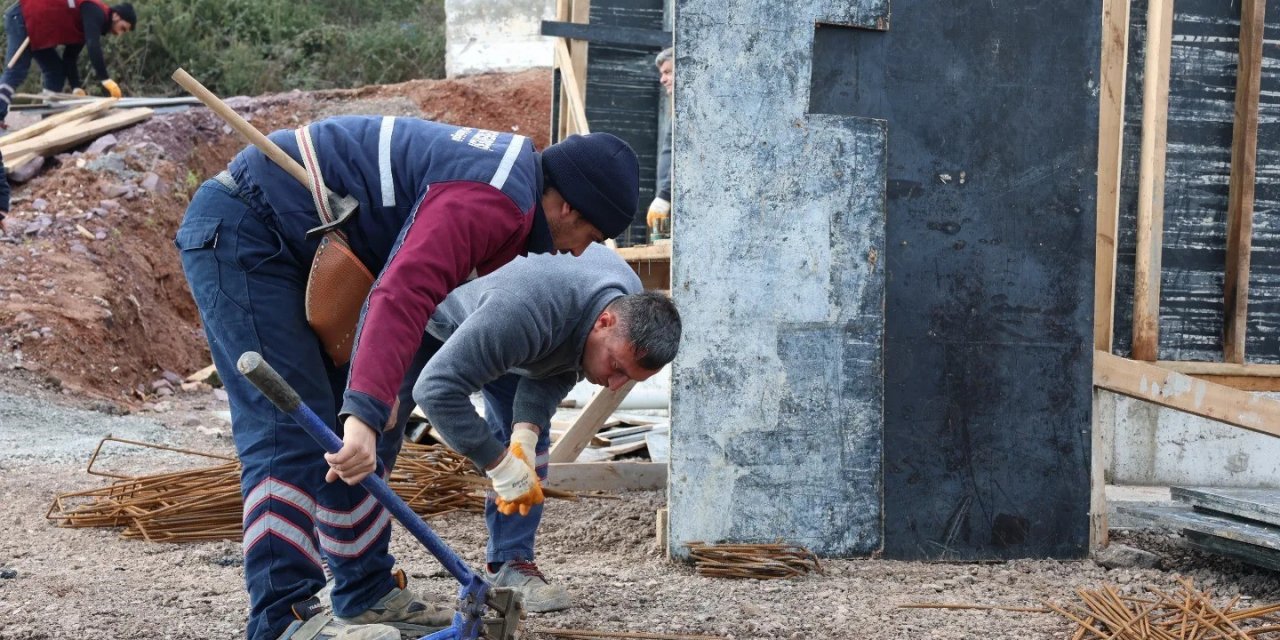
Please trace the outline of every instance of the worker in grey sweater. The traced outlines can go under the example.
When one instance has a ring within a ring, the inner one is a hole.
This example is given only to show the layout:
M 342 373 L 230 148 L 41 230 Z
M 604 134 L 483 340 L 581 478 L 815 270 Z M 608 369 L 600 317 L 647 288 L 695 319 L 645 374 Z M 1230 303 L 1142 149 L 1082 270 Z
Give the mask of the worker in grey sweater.
M 561 585 L 549 583 L 534 564 L 533 541 L 541 513 L 540 479 L 546 479 L 550 424 L 555 409 L 580 378 L 616 390 L 631 380 L 644 381 L 674 359 L 681 334 L 680 316 L 670 300 L 658 292 L 643 292 L 639 278 L 619 255 L 602 245 L 593 244 L 580 256 L 541 254 L 518 258 L 493 273 L 454 289 L 439 306 L 426 327 L 427 336 L 412 365 L 419 372 L 412 386 L 412 402 L 406 402 L 403 389 L 398 415 L 405 420 L 415 401 L 450 446 L 470 459 L 492 479 L 493 489 L 485 508 L 490 533 L 486 577 L 496 585 L 520 590 L 530 611 L 551 611 L 569 607 L 568 595 Z M 483 389 L 489 406 L 488 421 L 478 415 L 470 397 Z

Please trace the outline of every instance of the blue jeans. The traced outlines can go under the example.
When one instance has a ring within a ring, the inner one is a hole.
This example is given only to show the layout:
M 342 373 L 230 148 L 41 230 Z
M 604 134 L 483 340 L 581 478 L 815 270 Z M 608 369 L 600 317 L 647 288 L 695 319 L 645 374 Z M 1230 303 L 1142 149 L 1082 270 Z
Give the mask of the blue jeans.
M 395 586 L 391 572 L 395 561 L 388 551 L 390 535 L 389 513 L 361 487 L 323 481 L 328 468 L 321 447 L 285 414 L 281 413 L 236 370 L 235 362 L 244 351 L 259 351 L 298 393 L 306 404 L 338 432 L 337 417 L 348 368 L 334 366 L 305 319 L 304 300 L 311 255 L 283 240 L 275 213 L 258 209 L 230 188 L 212 179 L 201 186 L 191 201 L 176 237 L 185 274 L 200 313 L 212 355 L 229 396 L 234 440 L 242 465 L 241 483 L 245 506 L 244 572 L 251 606 L 246 635 L 252 639 L 275 639 L 293 618 L 291 606 L 309 599 L 325 585 L 322 559 L 334 574 L 333 609 L 341 617 L 361 614 Z M 400 449 L 404 425 L 413 406 L 411 384 L 433 347 L 425 344 L 414 360 L 400 395 L 400 411 L 393 427 L 381 434 L 378 444 L 378 474 L 388 474 Z
M 485 517 L 489 535 L 486 553 L 487 562 L 494 563 L 520 559 L 530 561 L 534 560 L 535 535 L 543 513 L 543 505 L 535 505 L 525 517 L 518 514 L 507 516 L 497 511 L 493 493 L 489 492 L 485 508 Z M 509 445 L 512 427 L 513 404 L 519 377 L 511 373 L 483 387 L 486 410 L 486 420 L 492 432 L 499 441 Z M 543 429 L 539 435 L 536 451 L 537 474 L 541 480 L 547 479 L 550 436 L 549 429 Z

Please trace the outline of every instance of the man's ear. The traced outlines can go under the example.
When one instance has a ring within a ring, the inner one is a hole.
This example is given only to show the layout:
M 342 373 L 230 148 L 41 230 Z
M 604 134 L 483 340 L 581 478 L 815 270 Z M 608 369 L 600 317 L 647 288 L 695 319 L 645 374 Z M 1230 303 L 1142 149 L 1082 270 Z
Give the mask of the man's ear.
M 617 317 L 615 313 L 606 309 L 598 316 L 595 324 L 595 328 L 604 329 L 614 326 L 617 321 Z

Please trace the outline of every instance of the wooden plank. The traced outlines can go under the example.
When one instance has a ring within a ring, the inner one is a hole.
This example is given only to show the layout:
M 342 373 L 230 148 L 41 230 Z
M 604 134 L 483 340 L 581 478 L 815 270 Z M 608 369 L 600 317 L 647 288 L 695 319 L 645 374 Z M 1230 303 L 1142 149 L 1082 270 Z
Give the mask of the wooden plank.
M 1155 365 L 1185 374 L 1199 375 L 1232 376 L 1280 377 L 1280 365 L 1224 363 L 1216 362 L 1167 361 L 1156 361 Z
M 560 37 L 587 43 L 598 43 L 616 46 L 637 47 L 646 47 L 659 50 L 671 45 L 672 34 L 666 31 L 650 29 L 604 25 L 594 25 L 571 22 L 542 20 L 540 34 L 546 36 Z
M 635 385 L 637 381 L 629 381 L 615 392 L 603 387 L 597 391 L 571 426 L 550 450 L 548 459 L 552 463 L 572 463 L 596 434 L 604 423 Z
M 1094 351 L 1094 385 L 1120 394 L 1151 402 L 1162 406 L 1212 419 L 1260 433 L 1280 437 L 1280 402 L 1258 394 L 1241 391 L 1195 378 L 1148 363 L 1130 360 L 1101 351 Z
M 1280 527 L 1280 490 L 1267 488 L 1174 487 L 1170 487 L 1171 496 L 1174 500 L 1188 504 L 1201 509 L 1220 513 Z
M 1130 0 L 1103 0 L 1103 21 L 1098 151 L 1096 250 L 1095 261 L 1095 294 L 1094 349 L 1110 352 L 1113 344 L 1114 322 L 1116 253 L 1119 215 L 1119 196 L 1123 143 L 1123 126 L 1129 31 Z
M 573 491 L 598 491 L 651 490 L 665 489 L 667 482 L 667 464 L 651 462 L 597 462 L 593 463 L 550 463 L 546 486 L 555 489 Z
M 98 100 L 92 103 L 81 106 L 44 119 L 32 125 L 0 137 L 0 148 L 35 137 L 51 130 L 61 125 L 87 117 L 92 117 L 112 107 L 118 100 L 113 98 Z
M 582 107 L 583 130 L 579 133 L 587 133 L 586 124 L 588 120 L 585 108 L 587 92 L 589 42 L 579 40 L 567 40 L 568 48 L 572 61 L 573 77 L 577 83 L 577 93 L 580 97 L 579 103 Z M 570 21 L 585 25 L 590 22 L 590 0 L 571 0 Z
M 1266 0 L 1243 0 L 1241 7 L 1241 21 L 1228 207 L 1227 248 L 1224 285 L 1224 358 L 1227 362 L 1244 363 L 1255 188 L 1260 94 Z
M 638 261 L 670 261 L 671 257 L 671 242 L 664 242 L 659 244 L 641 245 L 618 248 L 614 250 L 625 260 L 629 262 Z
M 61 152 L 92 140 L 106 133 L 123 128 L 149 118 L 154 111 L 149 108 L 140 108 L 115 112 L 108 116 L 83 123 L 77 122 L 67 123 L 39 136 L 0 148 L 3 154 L 16 156 L 29 151 L 48 156 Z
M 1132 356 L 1138 360 L 1154 361 L 1158 358 L 1160 286 L 1165 170 L 1167 139 L 1169 81 L 1173 12 L 1172 0 L 1150 0 L 1147 13 L 1148 37 L 1145 55 L 1143 113 L 1137 216 L 1137 247 L 1135 265 Z
M 1242 391 L 1259 392 L 1280 392 L 1280 378 L 1270 377 L 1242 376 L 1222 376 L 1189 374 L 1196 378 Z
M 589 133 L 589 127 L 585 115 L 585 105 L 583 94 L 579 88 L 579 82 L 574 70 L 571 57 L 564 39 L 557 39 L 555 46 L 555 58 L 557 67 L 561 74 L 561 86 L 567 97 L 567 110 L 562 113 L 562 120 L 571 123 L 565 135 L 576 133 Z
M 1108 461 L 1108 452 L 1110 444 L 1109 432 L 1114 423 L 1114 394 L 1105 396 L 1099 388 L 1093 388 L 1092 413 L 1090 486 L 1091 490 L 1089 515 L 1090 521 L 1090 549 L 1097 550 L 1105 548 L 1109 543 L 1108 504 L 1105 492 Z

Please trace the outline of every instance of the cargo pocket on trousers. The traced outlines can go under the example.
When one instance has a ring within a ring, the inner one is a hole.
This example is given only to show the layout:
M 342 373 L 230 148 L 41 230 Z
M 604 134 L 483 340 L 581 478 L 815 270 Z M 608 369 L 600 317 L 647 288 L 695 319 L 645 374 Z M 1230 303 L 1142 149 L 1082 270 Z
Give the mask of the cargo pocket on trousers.
M 196 303 L 202 309 L 212 309 L 216 304 L 220 287 L 220 269 L 214 251 L 218 241 L 220 218 L 195 218 L 184 220 L 175 237 L 175 244 L 179 250 L 184 272 Z

